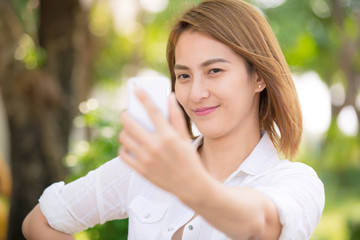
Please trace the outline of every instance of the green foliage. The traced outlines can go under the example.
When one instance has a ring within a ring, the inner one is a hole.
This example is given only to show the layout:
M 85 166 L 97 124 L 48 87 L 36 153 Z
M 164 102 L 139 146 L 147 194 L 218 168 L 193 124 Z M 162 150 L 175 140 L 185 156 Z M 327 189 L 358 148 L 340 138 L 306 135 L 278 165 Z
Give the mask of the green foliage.
M 356 22 L 355 12 L 359 7 L 358 1 L 347 1 L 342 3 L 341 10 L 345 12 L 343 27 L 337 25 L 332 7 L 331 1 L 319 0 L 306 0 L 302 1 L 292 0 L 288 0 L 278 7 L 263 10 L 273 28 L 283 50 L 285 57 L 292 68 L 297 71 L 315 70 L 327 83 L 339 69 L 339 52 L 344 43 L 344 34 L 353 39 L 359 35 L 359 28 Z M 323 15 L 319 9 L 322 5 L 329 12 Z
M 97 225 L 92 228 L 87 230 L 86 233 L 89 240 L 127 240 L 128 232 L 128 220 L 126 219 L 124 220 L 115 220 L 108 222 L 103 225 Z
M 293 48 L 292 52 L 289 53 L 287 57 L 288 57 L 288 63 L 293 66 L 303 66 L 310 63 L 314 63 L 313 62 L 315 58 L 318 54 L 318 47 L 314 39 L 310 34 L 306 33 L 302 33 L 297 37 L 296 42 Z

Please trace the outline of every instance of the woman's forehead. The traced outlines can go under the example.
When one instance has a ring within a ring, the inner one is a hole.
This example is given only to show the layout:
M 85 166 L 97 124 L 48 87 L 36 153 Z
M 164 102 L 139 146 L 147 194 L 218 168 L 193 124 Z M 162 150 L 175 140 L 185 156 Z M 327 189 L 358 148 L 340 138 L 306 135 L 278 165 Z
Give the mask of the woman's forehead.
M 223 59 L 224 61 L 219 62 L 233 62 L 238 61 L 239 58 L 243 59 L 241 56 L 234 52 L 235 51 L 223 43 L 217 40 L 206 34 L 196 31 L 184 31 L 180 36 L 175 47 L 175 64 L 183 64 L 191 62 L 205 62 L 214 59 Z

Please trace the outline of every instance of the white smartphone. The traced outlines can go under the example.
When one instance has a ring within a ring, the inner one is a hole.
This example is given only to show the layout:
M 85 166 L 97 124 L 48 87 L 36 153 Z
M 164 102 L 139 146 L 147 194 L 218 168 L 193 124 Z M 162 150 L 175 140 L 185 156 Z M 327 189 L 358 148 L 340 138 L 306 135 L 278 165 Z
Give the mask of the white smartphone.
M 150 97 L 153 102 L 168 120 L 169 117 L 168 108 L 168 98 L 170 91 L 170 82 L 168 78 L 160 76 L 139 76 L 130 78 L 128 82 L 128 113 L 134 118 L 145 128 L 152 133 L 155 130 L 154 126 L 147 112 L 141 103 L 137 98 L 134 93 L 134 89 L 138 87 L 144 90 L 146 94 Z

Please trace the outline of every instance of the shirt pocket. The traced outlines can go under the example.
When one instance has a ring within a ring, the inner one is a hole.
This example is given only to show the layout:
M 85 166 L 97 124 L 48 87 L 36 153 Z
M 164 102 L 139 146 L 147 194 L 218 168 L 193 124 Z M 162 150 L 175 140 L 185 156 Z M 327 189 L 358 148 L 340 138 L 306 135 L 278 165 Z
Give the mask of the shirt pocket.
M 165 216 L 167 211 L 169 207 L 169 204 L 165 202 L 156 202 L 145 198 L 141 196 L 138 196 L 130 203 L 129 208 L 129 215 L 130 231 L 135 238 L 133 239 L 146 239 L 150 240 L 152 239 L 156 240 L 161 239 L 161 234 L 163 229 Z

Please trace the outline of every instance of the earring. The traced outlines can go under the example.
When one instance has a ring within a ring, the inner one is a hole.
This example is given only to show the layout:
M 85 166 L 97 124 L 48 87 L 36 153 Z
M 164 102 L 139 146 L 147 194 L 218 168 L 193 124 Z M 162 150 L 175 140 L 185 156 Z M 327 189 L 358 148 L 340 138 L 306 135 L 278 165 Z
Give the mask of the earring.
M 261 88 L 261 84 L 259 84 L 258 86 L 259 90 Z

